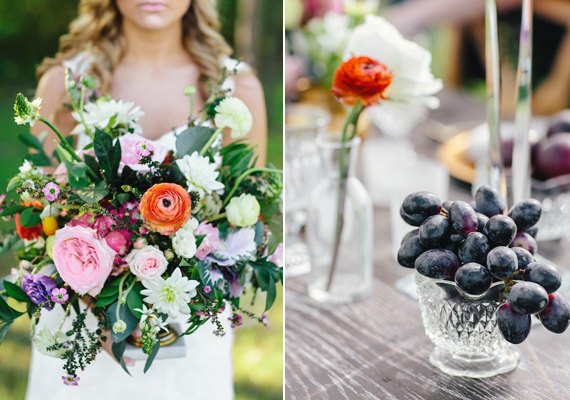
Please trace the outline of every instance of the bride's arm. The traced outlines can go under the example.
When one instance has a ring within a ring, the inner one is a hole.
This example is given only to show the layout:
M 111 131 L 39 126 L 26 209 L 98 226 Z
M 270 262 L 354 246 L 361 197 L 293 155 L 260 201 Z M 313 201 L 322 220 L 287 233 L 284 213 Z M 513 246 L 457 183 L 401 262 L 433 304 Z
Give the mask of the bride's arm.
M 66 137 L 76 125 L 70 113 L 62 104 L 69 102 L 67 96 L 65 89 L 65 69 L 61 66 L 56 66 L 49 69 L 40 79 L 34 98 L 41 97 L 42 101 L 40 112 L 43 117 L 49 121 Z M 54 142 L 58 138 L 43 122 L 37 122 L 31 130 L 33 134 L 37 136 L 43 132 L 49 132 L 44 144 L 44 149 L 47 155 L 51 156 L 55 148 Z
M 248 106 L 253 118 L 253 126 L 251 131 L 246 137 L 250 143 L 257 145 L 257 149 L 258 159 L 257 166 L 266 166 L 267 136 L 267 115 L 264 96 L 263 89 L 259 80 L 252 72 L 243 72 L 236 75 L 235 80 L 235 89 L 234 96 L 242 100 Z M 224 135 L 224 144 L 230 143 L 232 140 L 230 135 Z

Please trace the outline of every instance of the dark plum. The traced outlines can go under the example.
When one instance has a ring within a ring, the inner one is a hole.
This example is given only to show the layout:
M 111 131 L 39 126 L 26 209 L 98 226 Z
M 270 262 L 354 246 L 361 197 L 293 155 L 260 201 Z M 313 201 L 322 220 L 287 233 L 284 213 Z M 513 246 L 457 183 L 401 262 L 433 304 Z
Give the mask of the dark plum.
M 442 202 L 438 197 L 431 193 L 423 191 L 415 192 L 407 196 L 402 203 L 401 215 L 403 212 L 409 219 L 409 220 L 414 222 L 412 226 L 418 226 L 429 217 L 440 213 L 442 208 Z M 403 218 L 409 223 L 407 219 Z
M 520 247 L 512 247 L 511 250 L 516 254 L 518 261 L 518 270 L 524 270 L 530 263 L 534 262 L 534 258 L 532 254 L 528 251 L 527 250 Z
M 487 255 L 490 249 L 487 237 L 481 233 L 477 232 L 472 232 L 467 235 L 467 237 L 459 244 L 457 253 L 459 260 L 463 263 L 475 262 L 484 265 L 486 262 Z
M 555 333 L 563 333 L 568 327 L 570 323 L 570 305 L 566 299 L 558 293 L 549 294 L 549 302 L 545 309 L 537 315 L 545 328 Z
M 425 247 L 433 249 L 443 247 L 448 241 L 450 237 L 451 226 L 448 218 L 441 215 L 435 215 L 428 218 L 420 225 L 419 232 L 419 239 L 421 244 Z
M 404 241 L 401 245 L 397 255 L 397 259 L 399 264 L 407 268 L 414 268 L 414 264 L 416 260 L 421 254 L 427 250 L 420 242 L 418 236 L 413 236 Z
M 432 249 L 421 254 L 415 261 L 415 269 L 421 274 L 428 277 L 438 279 L 452 279 L 459 266 L 459 261 L 456 255 L 451 251 L 443 249 Z
M 518 270 L 518 260 L 516 254 L 510 249 L 504 246 L 500 246 L 493 249 L 488 253 L 487 258 L 486 265 L 490 273 L 497 279 L 506 279 L 512 276 Z
M 489 216 L 488 218 L 486 215 L 479 213 L 477 213 L 478 225 L 477 230 L 478 232 L 483 233 L 484 227 L 489 220 Z
M 526 232 L 522 232 L 517 234 L 509 246 L 509 247 L 514 248 L 516 247 L 525 249 L 533 255 L 536 254 L 538 247 L 536 240 L 532 236 Z
M 476 206 L 476 211 L 485 215 L 489 217 L 500 214 L 503 214 L 506 208 L 506 203 L 500 193 L 495 189 L 487 185 L 483 185 L 476 192 L 474 197 Z
M 493 277 L 485 267 L 475 262 L 471 262 L 460 266 L 455 275 L 455 282 L 459 288 L 468 294 L 477 296 L 483 294 L 488 291 L 493 281 Z
M 551 294 L 560 288 L 562 281 L 561 276 L 557 268 L 550 264 L 542 261 L 537 261 L 529 264 L 524 271 L 523 275 L 524 281 L 537 283 L 545 289 L 547 293 Z
M 449 216 L 452 226 L 456 233 L 465 236 L 470 233 L 477 231 L 478 225 L 478 219 L 476 213 L 470 205 L 464 202 L 460 201 L 454 201 L 449 210 Z
M 497 321 L 499 329 L 506 341 L 513 344 L 520 344 L 527 338 L 531 328 L 531 319 L 530 315 L 522 314 L 514 310 L 512 306 L 507 302 L 500 306 L 497 312 Z
M 513 220 L 505 215 L 496 215 L 491 217 L 485 226 L 483 232 L 492 246 L 508 246 L 515 237 L 517 229 Z
M 419 229 L 415 229 L 409 232 L 402 238 L 401 243 L 401 244 L 406 240 L 414 236 L 417 236 L 419 233 Z
M 536 314 L 544 310 L 548 303 L 549 299 L 548 294 L 542 286 L 533 282 L 518 282 L 512 287 L 508 296 L 508 300 L 515 311 L 524 314 Z
M 534 199 L 527 199 L 516 203 L 511 208 L 508 215 L 515 223 L 519 232 L 523 232 L 526 231 L 532 227 L 539 221 L 542 211 L 542 207 L 540 202 Z

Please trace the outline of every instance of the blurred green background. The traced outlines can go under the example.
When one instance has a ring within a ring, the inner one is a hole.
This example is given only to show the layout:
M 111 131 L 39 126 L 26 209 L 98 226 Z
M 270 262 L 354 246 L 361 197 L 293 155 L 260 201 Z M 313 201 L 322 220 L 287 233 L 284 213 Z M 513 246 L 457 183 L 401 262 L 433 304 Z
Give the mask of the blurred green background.
M 20 92 L 32 97 L 37 83 L 35 79 L 35 68 L 45 56 L 53 56 L 57 50 L 58 38 L 67 31 L 68 24 L 77 14 L 78 0 L 52 0 L 48 1 L 28 0 L 0 0 L 0 103 L 0 193 L 10 177 L 17 173 L 27 150 L 17 139 L 17 135 L 27 129 L 13 123 L 12 105 L 16 94 Z M 264 88 L 269 123 L 268 160 L 280 169 L 283 161 L 282 112 L 283 108 L 282 55 L 282 0 L 219 0 L 218 4 L 223 27 L 222 32 L 228 41 L 236 50 L 235 57 L 242 57 L 255 68 Z M 275 304 L 268 314 L 271 326 L 269 330 L 255 322 L 244 320 L 244 325 L 235 330 L 234 361 L 236 400 L 261 399 L 265 400 L 282 399 L 283 375 L 283 299 L 281 289 Z M 0 400 L 20 400 L 25 398 L 30 351 L 28 321 L 21 317 L 14 325 L 0 348 Z M 0 276 L 6 276 L 15 264 L 13 256 L 7 255 L 0 259 Z

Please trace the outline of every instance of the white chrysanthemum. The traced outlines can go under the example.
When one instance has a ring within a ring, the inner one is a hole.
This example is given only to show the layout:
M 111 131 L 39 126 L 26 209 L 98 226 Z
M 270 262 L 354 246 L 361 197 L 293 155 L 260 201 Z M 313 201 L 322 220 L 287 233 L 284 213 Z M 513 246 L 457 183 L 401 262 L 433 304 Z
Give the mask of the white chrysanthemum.
M 220 173 L 216 169 L 216 164 L 210 162 L 208 157 L 200 156 L 198 152 L 194 152 L 191 156 L 185 155 L 182 159 L 178 159 L 176 162 L 181 172 L 186 178 L 189 191 L 197 191 L 201 197 L 204 197 L 206 193 L 209 194 L 213 191 L 219 190 L 224 188 L 224 185 L 216 179 Z
M 216 106 L 215 110 L 217 114 L 214 119 L 215 123 L 218 128 L 226 127 L 231 129 L 231 138 L 239 138 L 248 134 L 252 127 L 252 116 L 248 108 L 240 99 L 233 97 L 228 97 L 223 100 Z
M 106 99 L 102 99 L 96 102 L 92 102 L 85 105 L 83 116 L 85 123 L 92 132 L 96 128 L 103 130 L 109 128 L 118 129 L 120 133 L 141 133 L 142 129 L 136 122 L 140 117 L 144 115 L 139 106 L 135 107 L 133 102 L 123 102 L 122 100 Z M 79 134 L 85 132 L 85 126 L 81 123 L 73 129 L 72 134 Z M 71 114 L 76 121 L 82 122 L 80 116 L 76 111 Z
M 194 231 L 198 225 L 198 221 L 194 218 L 192 218 L 184 225 L 173 235 L 172 240 L 173 249 L 178 256 L 189 259 L 195 255 L 197 250 L 197 246 L 196 239 L 194 235 Z
M 197 294 L 196 288 L 200 283 L 182 276 L 180 269 L 176 268 L 172 275 L 166 280 L 156 275 L 154 279 L 141 282 L 146 287 L 140 293 L 145 296 L 144 301 L 153 305 L 153 308 L 160 313 L 165 313 L 171 318 L 176 318 L 180 314 L 187 315 L 191 312 L 188 304 L 193 297 Z
M 67 336 L 62 332 L 58 332 L 56 336 L 48 327 L 44 327 L 33 339 L 34 344 L 37 350 L 41 353 L 52 357 L 59 358 L 63 355 L 66 350 L 65 347 L 55 351 L 49 351 L 46 349 L 59 343 L 59 344 L 67 342 Z

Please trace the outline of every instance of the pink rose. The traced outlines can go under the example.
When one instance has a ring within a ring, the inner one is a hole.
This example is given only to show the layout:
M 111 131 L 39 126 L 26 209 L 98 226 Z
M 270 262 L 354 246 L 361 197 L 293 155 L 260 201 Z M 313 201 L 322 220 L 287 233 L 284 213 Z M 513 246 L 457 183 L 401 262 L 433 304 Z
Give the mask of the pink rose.
M 166 271 L 168 263 L 162 251 L 160 251 L 157 247 L 151 246 L 146 246 L 139 250 L 133 250 L 126 256 L 124 260 L 128 264 L 131 271 L 139 280 L 149 280 L 154 278 L 155 276 L 160 275 Z
M 277 247 L 276 250 L 266 259 L 270 262 L 272 262 L 277 265 L 278 269 L 283 267 L 283 246 L 281 242 Z
M 53 249 L 53 259 L 61 278 L 76 292 L 81 295 L 89 294 L 96 297 L 99 293 L 112 270 L 116 252 L 108 246 L 104 240 L 99 239 L 95 230 L 80 226 L 67 226 L 56 231 Z
M 118 172 L 121 174 L 125 166 L 129 166 L 133 170 L 141 172 L 148 172 L 149 168 L 148 165 L 138 164 L 141 157 L 137 152 L 137 142 L 144 141 L 150 144 L 154 148 L 154 152 L 152 156 L 152 160 L 161 163 L 163 162 L 168 154 L 168 151 L 165 147 L 154 141 L 148 140 L 137 134 L 127 134 L 122 136 L 118 139 L 121 145 L 121 159 Z
M 215 252 L 219 247 L 221 242 L 219 236 L 219 229 L 211 224 L 207 223 L 207 221 L 203 221 L 194 231 L 194 236 L 206 235 L 203 239 L 195 254 L 195 258 L 200 260 L 204 260 L 208 254 Z

